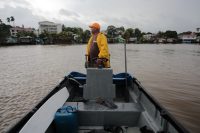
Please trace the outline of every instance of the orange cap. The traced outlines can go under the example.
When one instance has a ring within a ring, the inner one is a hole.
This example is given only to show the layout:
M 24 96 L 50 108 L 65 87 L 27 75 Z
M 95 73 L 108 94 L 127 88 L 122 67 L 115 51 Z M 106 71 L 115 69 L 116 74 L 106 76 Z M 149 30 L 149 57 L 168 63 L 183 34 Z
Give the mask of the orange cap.
M 99 29 L 100 29 L 100 25 L 97 23 L 91 23 L 93 24 L 89 25 L 90 28 Z

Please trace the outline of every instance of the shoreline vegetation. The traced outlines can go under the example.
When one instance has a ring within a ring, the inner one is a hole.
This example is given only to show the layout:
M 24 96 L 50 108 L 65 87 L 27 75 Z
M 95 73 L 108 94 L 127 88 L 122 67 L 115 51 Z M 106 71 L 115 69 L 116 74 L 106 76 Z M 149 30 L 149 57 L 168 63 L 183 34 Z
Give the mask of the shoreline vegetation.
M 44 44 L 42 45 L 49 44 L 63 44 L 67 45 L 82 44 L 86 44 L 90 38 L 91 34 L 89 30 L 83 30 L 82 28 L 78 27 L 67 27 L 64 25 L 62 25 L 62 31 L 59 33 L 51 33 L 45 30 L 40 34 L 39 35 L 39 31 L 34 29 L 33 27 L 31 31 L 21 30 L 14 36 L 11 35 L 11 29 L 15 27 L 13 21 L 13 26 L 10 25 L 10 20 L 14 21 L 14 17 L 10 16 L 12 17 L 11 19 L 7 19 L 9 23 L 7 24 L 3 23 L 0 18 L 0 46 L 22 45 L 31 45 Z M 178 34 L 177 31 L 168 30 L 164 32 L 160 31 L 157 33 L 143 32 L 138 28 L 129 28 L 125 29 L 123 26 L 119 27 L 116 27 L 112 25 L 109 25 L 105 31 L 101 31 L 107 36 L 108 42 L 109 43 L 122 43 L 124 39 L 125 39 L 127 43 L 140 44 L 170 44 L 191 43 L 195 43 L 199 44 L 200 42 L 200 34 L 197 29 L 197 32 L 193 32 L 189 31 L 181 33 Z M 37 31 L 35 32 L 32 31 Z

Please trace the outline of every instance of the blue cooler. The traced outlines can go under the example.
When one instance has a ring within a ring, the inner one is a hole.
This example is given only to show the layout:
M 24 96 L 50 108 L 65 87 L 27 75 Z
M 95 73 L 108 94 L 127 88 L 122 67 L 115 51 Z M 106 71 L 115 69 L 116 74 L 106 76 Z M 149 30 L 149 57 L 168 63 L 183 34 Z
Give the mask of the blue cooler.
M 74 108 L 71 106 L 64 106 L 57 110 L 57 111 L 55 115 L 54 121 L 55 121 L 56 128 L 56 132 L 59 133 L 77 133 L 78 131 L 78 125 L 77 110 L 74 106 Z

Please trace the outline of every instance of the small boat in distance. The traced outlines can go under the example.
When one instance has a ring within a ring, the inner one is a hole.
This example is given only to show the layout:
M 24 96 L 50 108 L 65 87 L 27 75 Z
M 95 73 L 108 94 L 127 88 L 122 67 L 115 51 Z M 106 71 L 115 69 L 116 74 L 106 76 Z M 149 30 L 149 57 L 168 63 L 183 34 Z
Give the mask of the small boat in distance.
M 63 80 L 34 108 L 14 126 L 7 132 L 12 133 L 16 132 L 25 133 L 40 133 L 44 132 L 49 133 L 98 133 L 150 133 L 189 133 L 181 124 L 148 93 L 136 78 L 127 73 L 113 74 L 112 69 L 87 68 L 87 74 L 83 74 L 78 72 L 72 72 L 65 76 Z

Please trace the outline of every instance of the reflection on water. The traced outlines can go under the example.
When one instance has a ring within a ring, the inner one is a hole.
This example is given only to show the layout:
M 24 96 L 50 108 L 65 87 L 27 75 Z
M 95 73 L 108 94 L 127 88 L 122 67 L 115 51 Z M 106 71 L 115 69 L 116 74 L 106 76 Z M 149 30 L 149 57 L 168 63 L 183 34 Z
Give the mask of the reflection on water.
M 191 52 L 193 56 L 200 56 L 200 50 L 192 50 Z
M 175 50 L 173 49 L 165 49 L 161 50 L 164 54 L 174 54 Z
M 1 47 L 0 50 L 0 98 L 0 132 L 4 132 L 35 106 L 42 98 L 56 86 L 64 75 L 69 73 L 71 71 L 79 71 L 85 73 L 84 63 L 85 45 L 69 46 L 58 46 L 52 45 L 50 46 L 23 46 Z M 196 132 L 200 131 L 199 125 L 200 121 L 200 114 L 199 116 L 200 108 L 200 81 L 199 83 L 200 75 L 200 46 L 196 45 L 135 45 L 127 44 L 127 53 L 128 71 L 140 80 L 144 87 L 183 124 L 192 132 Z M 109 45 L 111 56 L 111 63 L 114 73 L 124 72 L 124 46 L 121 44 Z

